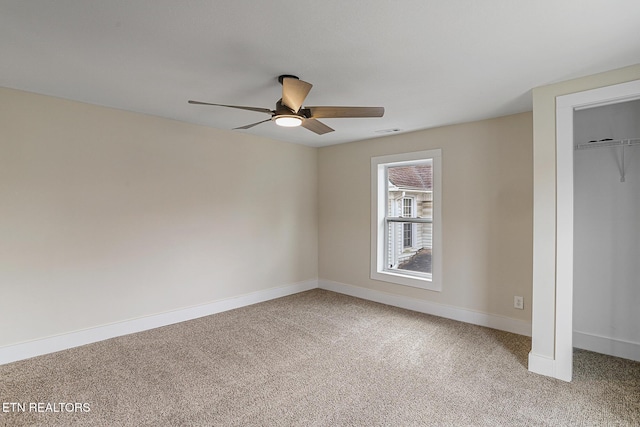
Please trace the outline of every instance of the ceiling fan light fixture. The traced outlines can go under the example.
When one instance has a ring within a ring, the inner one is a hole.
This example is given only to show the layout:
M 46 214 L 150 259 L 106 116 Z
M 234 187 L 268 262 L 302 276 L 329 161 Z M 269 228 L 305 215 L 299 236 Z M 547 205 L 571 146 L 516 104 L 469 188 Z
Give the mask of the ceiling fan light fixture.
M 301 125 L 302 124 L 302 120 L 300 117 L 291 115 L 281 115 L 277 117 L 274 120 L 277 125 L 285 127 L 296 127 Z

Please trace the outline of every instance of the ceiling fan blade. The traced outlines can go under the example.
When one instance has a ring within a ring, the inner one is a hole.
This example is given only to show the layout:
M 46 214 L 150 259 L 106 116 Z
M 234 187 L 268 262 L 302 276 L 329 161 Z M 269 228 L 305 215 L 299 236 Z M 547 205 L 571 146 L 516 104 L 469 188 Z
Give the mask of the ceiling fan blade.
M 259 124 L 269 121 L 271 121 L 271 119 L 267 119 L 258 122 L 243 126 L 239 127 L 233 128 L 233 130 L 248 129 L 253 127 Z
M 317 118 L 355 118 L 378 117 L 382 117 L 384 114 L 384 107 L 346 107 L 324 106 L 317 106 L 315 107 L 305 107 L 305 111 L 309 111 L 308 117 Z
M 302 122 L 301 126 L 319 135 L 334 131 L 335 130 L 321 122 L 312 118 L 306 119 Z
M 282 80 L 283 91 L 282 89 L 282 103 L 288 107 L 294 112 L 298 112 L 312 87 L 312 84 L 306 82 L 293 77 L 285 77 Z
M 275 111 L 264 108 L 253 107 L 241 106 L 230 105 L 220 104 L 209 103 L 197 101 L 189 100 L 188 103 L 191 104 L 202 105 L 206 105 L 226 107 L 240 109 L 244 110 L 260 112 L 270 114 L 274 114 L 274 112 Z

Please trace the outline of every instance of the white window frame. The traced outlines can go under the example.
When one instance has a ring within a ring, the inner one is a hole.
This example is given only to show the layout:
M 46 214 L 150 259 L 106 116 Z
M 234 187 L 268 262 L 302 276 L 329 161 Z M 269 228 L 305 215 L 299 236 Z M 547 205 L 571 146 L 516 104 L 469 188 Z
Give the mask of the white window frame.
M 442 291 L 442 272 L 441 191 L 442 187 L 441 172 L 441 163 L 442 157 L 441 148 L 423 151 L 383 156 L 371 157 L 371 279 L 436 291 Z M 432 231 L 432 275 L 420 274 L 412 274 L 408 272 L 388 269 L 385 263 L 387 224 L 386 218 L 388 205 L 388 182 L 387 167 L 418 165 L 426 160 L 432 160 L 433 192 Z

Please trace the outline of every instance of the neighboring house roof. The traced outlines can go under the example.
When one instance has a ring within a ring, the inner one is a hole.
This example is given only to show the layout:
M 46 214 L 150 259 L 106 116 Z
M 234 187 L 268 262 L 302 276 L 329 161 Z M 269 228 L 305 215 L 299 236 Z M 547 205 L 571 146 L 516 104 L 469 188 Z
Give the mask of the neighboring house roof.
M 432 190 L 432 169 L 431 165 L 417 165 L 413 166 L 406 166 L 392 167 L 388 168 L 388 176 L 389 180 L 392 184 L 400 189 L 415 190 Z

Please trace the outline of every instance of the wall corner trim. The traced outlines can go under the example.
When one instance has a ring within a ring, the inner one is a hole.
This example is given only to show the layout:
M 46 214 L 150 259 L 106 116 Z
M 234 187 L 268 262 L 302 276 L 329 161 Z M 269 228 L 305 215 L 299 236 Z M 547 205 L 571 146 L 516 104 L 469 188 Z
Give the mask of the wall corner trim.
M 309 280 L 267 289 L 204 304 L 119 322 L 62 334 L 3 347 L 0 348 L 0 365 L 72 348 L 108 339 L 182 322 L 262 302 L 318 288 L 318 280 Z
M 511 318 L 466 309 L 398 295 L 391 294 L 361 287 L 321 279 L 317 282 L 319 288 L 336 292 L 384 304 L 459 321 L 527 336 L 531 336 L 531 323 Z

